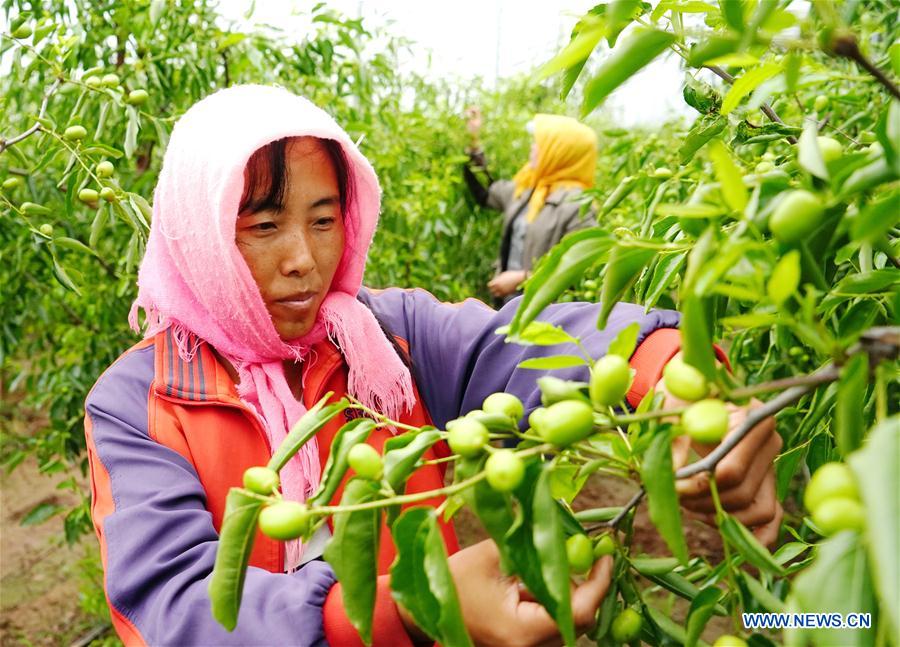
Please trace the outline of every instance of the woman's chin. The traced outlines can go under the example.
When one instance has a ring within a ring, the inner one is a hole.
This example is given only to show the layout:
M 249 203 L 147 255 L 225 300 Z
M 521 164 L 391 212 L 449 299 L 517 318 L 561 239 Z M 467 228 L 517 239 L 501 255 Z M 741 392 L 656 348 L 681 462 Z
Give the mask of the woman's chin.
M 298 340 L 307 335 L 313 330 L 314 326 L 314 322 L 299 324 L 297 323 L 277 325 L 276 329 L 282 341 L 287 342 L 292 342 Z

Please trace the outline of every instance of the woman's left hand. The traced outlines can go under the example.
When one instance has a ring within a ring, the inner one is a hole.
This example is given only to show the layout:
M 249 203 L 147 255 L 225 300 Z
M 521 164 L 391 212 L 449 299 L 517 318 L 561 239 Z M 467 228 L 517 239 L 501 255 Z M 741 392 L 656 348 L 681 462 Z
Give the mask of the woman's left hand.
M 782 440 L 776 431 L 774 419 L 769 417 L 756 425 L 715 467 L 715 479 L 721 504 L 723 508 L 752 530 L 761 543 L 772 546 L 777 539 L 783 515 L 783 510 L 776 496 L 774 460 L 781 450 Z M 683 507 L 708 524 L 715 524 L 715 506 L 710 492 L 708 471 L 677 481 L 676 486 Z M 691 441 L 688 436 L 680 436 L 673 442 L 673 461 L 675 470 L 691 462 L 691 448 L 700 456 L 708 455 L 716 446 Z M 761 405 L 760 401 L 754 399 L 747 406 L 727 405 L 730 412 L 729 435 L 737 432 L 751 410 Z M 664 408 L 685 406 L 689 404 L 666 392 L 664 384 L 661 380 L 656 388 L 666 394 Z
M 507 270 L 495 276 L 487 285 L 492 296 L 500 298 L 505 297 L 515 292 L 518 287 L 525 281 L 528 273 L 524 270 Z

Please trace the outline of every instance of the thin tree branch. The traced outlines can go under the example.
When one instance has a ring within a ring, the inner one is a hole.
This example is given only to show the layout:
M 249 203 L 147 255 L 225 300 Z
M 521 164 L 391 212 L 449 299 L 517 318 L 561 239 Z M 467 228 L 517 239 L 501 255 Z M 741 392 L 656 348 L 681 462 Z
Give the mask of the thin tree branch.
M 41 127 L 40 123 L 36 122 L 32 127 L 19 135 L 8 140 L 0 139 L 0 154 L 8 148 L 38 131 Z M 42 102 L 38 117 L 42 119 L 46 111 L 50 96 L 54 93 L 61 84 L 61 80 L 57 78 L 44 96 Z
M 704 472 L 712 472 L 720 461 L 736 446 L 762 421 L 798 400 L 806 393 L 822 383 L 837 380 L 838 372 L 834 366 L 830 364 L 805 378 L 810 378 L 808 383 L 791 387 L 758 408 L 752 409 L 736 432 L 729 435 L 725 441 L 709 454 L 701 459 L 676 471 L 675 479 L 682 479 Z M 600 527 L 616 527 L 625 517 L 631 509 L 638 505 L 645 495 L 645 490 L 643 486 L 615 517 Z
M 703 458 L 676 471 L 674 476 L 676 480 L 690 477 L 703 472 L 714 472 L 717 464 L 755 428 L 759 423 L 800 399 L 805 394 L 821 384 L 836 381 L 840 374 L 839 367 L 829 364 L 810 375 L 780 381 L 783 385 L 794 384 L 758 408 L 752 409 L 736 432 L 728 436 L 724 442 Z M 881 361 L 896 358 L 900 352 L 900 327 L 874 327 L 863 333 L 859 342 L 848 351 L 849 355 L 865 352 L 869 355 L 870 371 L 874 369 Z M 615 527 L 622 521 L 631 509 L 638 505 L 645 495 L 645 490 L 643 486 L 639 490 L 615 517 L 609 521 L 591 528 Z M 749 393 L 755 387 L 749 387 L 735 392 Z M 759 385 L 770 389 L 777 381 Z
M 676 471 L 675 478 L 680 479 L 687 478 L 699 473 L 713 471 L 717 465 L 754 427 L 767 418 L 795 402 L 817 385 L 809 384 L 789 388 L 774 398 L 758 408 L 752 409 L 736 433 L 730 435 L 708 455 L 697 461 Z M 829 380 L 824 380 L 819 384 L 836 380 L 839 373 L 829 364 L 822 372 L 828 371 Z
M 814 386 L 833 381 L 837 376 L 837 368 L 832 366 L 829 371 L 824 369 L 813 374 L 781 379 L 741 388 L 733 390 L 729 394 L 730 398 L 739 399 L 754 396 L 758 394 L 763 393 L 790 388 L 796 386 Z
M 708 65 L 703 67 L 705 67 L 724 80 L 729 83 L 733 83 L 736 78 L 727 72 L 720 67 L 715 65 Z M 764 102 L 760 106 L 760 110 L 771 120 L 777 123 L 784 124 L 783 120 L 775 112 L 769 105 L 770 104 Z M 796 138 L 789 136 L 787 138 L 789 142 L 793 144 L 797 142 Z
M 900 90 L 881 70 L 865 57 L 865 55 L 859 49 L 856 37 L 851 33 L 843 33 L 835 38 L 830 45 L 831 53 L 851 60 L 855 62 L 869 73 L 897 99 L 900 99 Z

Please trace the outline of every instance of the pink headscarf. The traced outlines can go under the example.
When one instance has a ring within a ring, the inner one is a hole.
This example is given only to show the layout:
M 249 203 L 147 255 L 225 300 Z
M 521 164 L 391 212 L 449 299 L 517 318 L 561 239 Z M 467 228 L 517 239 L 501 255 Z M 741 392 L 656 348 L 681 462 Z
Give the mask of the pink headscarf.
M 380 187 L 371 165 L 331 117 L 305 99 L 278 87 L 243 85 L 219 91 L 193 105 L 174 126 L 154 195 L 153 218 L 148 243 L 139 273 L 139 292 L 128 318 L 133 329 L 138 330 L 138 308 L 143 308 L 147 316 L 145 338 L 172 327 L 181 357 L 189 361 L 196 349 L 187 347 L 188 332 L 209 343 L 235 366 L 239 376 L 238 395 L 261 419 L 273 450 L 307 409 L 293 397 L 284 374 L 282 360 L 305 360 L 312 345 L 328 337 L 339 347 L 349 367 L 348 388 L 351 396 L 395 419 L 414 404 L 412 378 L 369 309 L 355 298 L 361 285 L 367 254 L 377 223 L 380 207 Z M 299 339 L 283 342 L 276 331 L 255 282 L 235 243 L 235 224 L 244 187 L 244 169 L 252 153 L 274 140 L 302 135 L 338 141 L 348 162 L 351 199 L 344 214 L 345 250 L 329 292 L 321 306 L 313 331 Z M 321 476 L 316 439 L 312 439 L 281 471 L 283 495 L 302 502 L 317 487 Z M 289 568 L 299 563 L 300 542 L 290 542 L 285 566 Z

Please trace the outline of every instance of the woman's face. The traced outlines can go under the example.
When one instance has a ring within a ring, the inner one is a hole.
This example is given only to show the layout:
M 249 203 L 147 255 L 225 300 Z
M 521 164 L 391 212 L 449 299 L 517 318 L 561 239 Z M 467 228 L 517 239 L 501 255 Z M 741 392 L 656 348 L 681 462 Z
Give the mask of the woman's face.
M 539 150 L 538 145 L 536 141 L 532 141 L 529 158 L 530 164 L 532 168 L 537 168 L 538 162 Z
M 287 145 L 285 159 L 287 174 L 282 209 L 267 209 L 239 214 L 236 226 L 236 243 L 259 289 L 280 338 L 287 341 L 306 335 L 312 328 L 321 304 L 328 292 L 342 256 L 344 247 L 344 228 L 337 176 L 331 159 L 319 140 L 311 137 L 292 139 Z

